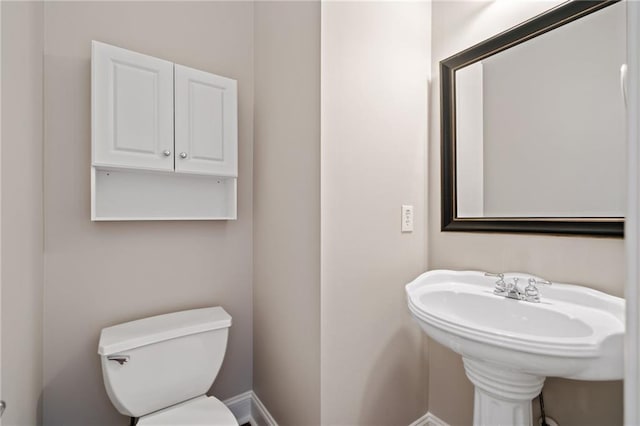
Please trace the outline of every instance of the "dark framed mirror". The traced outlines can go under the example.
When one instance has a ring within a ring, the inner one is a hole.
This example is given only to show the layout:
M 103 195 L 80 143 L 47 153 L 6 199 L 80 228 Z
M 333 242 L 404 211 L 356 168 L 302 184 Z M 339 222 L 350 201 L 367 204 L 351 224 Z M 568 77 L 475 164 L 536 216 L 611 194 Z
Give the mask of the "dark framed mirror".
M 441 106 L 442 231 L 538 233 L 622 237 L 626 202 L 626 138 L 624 97 L 621 85 L 626 59 L 626 4 L 618 0 L 600 1 L 569 1 L 440 62 Z

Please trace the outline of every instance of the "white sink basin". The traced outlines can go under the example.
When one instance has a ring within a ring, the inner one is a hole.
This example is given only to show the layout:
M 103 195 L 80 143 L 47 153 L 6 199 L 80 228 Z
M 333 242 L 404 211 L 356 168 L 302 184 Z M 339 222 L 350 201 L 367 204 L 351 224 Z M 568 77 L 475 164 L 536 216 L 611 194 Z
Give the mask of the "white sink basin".
M 623 379 L 624 300 L 598 291 L 575 285 L 555 284 L 541 288 L 541 303 L 535 303 L 511 299 L 494 294 L 496 278 L 486 277 L 483 272 L 435 270 L 425 273 L 406 286 L 409 309 L 426 333 L 435 340 L 463 356 L 467 375 L 476 387 L 475 425 L 531 425 L 530 400 L 539 394 L 546 376 L 553 376 L 584 380 L 606 380 Z M 509 282 L 515 275 L 525 282 L 529 278 L 538 278 L 524 273 L 507 273 L 504 279 Z M 512 410 L 525 410 L 522 416 Z M 500 408 L 507 410 L 500 413 Z

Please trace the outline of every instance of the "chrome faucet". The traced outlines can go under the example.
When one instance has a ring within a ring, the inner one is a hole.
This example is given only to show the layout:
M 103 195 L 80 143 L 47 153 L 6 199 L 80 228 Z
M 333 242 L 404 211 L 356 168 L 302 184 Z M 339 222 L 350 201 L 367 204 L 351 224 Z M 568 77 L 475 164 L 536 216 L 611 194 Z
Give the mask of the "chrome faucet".
M 505 281 L 504 273 L 492 274 L 494 273 L 485 273 L 485 276 L 495 277 L 499 279 L 495 282 L 494 294 L 517 300 L 521 300 L 534 303 L 540 303 L 540 292 L 536 285 L 551 285 L 552 282 L 545 280 L 539 280 L 532 277 L 528 279 L 528 285 L 522 290 L 518 285 L 518 283 L 521 278 L 517 277 L 513 277 L 510 283 Z

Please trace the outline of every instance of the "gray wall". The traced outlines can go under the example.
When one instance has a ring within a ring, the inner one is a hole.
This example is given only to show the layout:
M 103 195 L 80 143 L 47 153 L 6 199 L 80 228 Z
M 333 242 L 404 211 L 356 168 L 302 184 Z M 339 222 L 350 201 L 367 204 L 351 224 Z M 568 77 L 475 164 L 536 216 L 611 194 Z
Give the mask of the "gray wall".
M 322 2 L 321 147 L 322 262 L 321 271 L 321 335 L 322 425 L 407 425 L 426 412 L 426 379 L 422 354 L 423 335 L 407 309 L 404 285 L 425 269 L 425 149 L 427 145 L 427 87 L 429 75 L 430 5 L 425 2 Z M 401 204 L 414 204 L 415 232 L 406 234 L 400 233 Z
M 496 234 L 444 233 L 440 231 L 440 127 L 438 62 L 445 58 L 552 7 L 553 3 L 532 1 L 518 2 L 433 2 L 433 37 L 431 115 L 431 127 L 429 147 L 429 200 L 428 269 L 444 268 L 501 271 L 524 271 L 547 278 L 553 281 L 583 284 L 618 296 L 622 295 L 624 283 L 624 244 L 622 239 L 604 239 L 546 236 Z M 622 423 L 622 382 L 579 382 L 557 379 L 548 379 L 544 389 L 547 415 L 554 417 L 561 425 L 614 425 Z M 473 387 L 465 377 L 461 357 L 430 340 L 429 345 L 429 410 L 454 426 L 472 424 Z
M 111 405 L 104 389 L 97 350 L 100 329 L 109 325 L 165 312 L 214 305 L 222 305 L 233 317 L 226 358 L 212 391 L 217 397 L 226 398 L 251 389 L 252 376 L 252 194 L 253 114 L 253 4 L 248 2 L 47 2 L 44 7 L 45 65 L 45 280 L 44 303 L 44 420 L 47 425 L 109 425 L 127 423 Z M 232 78 L 237 79 L 239 88 L 239 144 L 238 221 L 91 223 L 90 218 L 89 166 L 90 162 L 90 42 L 93 38 L 98 40 Z
M 39 2 L 2 2 L 2 89 L 2 135 L 1 187 L 2 201 L 1 213 L 2 315 L 2 397 L 9 405 L 1 421 L 5 426 L 40 424 L 40 398 L 42 387 L 42 303 L 43 281 L 43 187 L 42 176 L 43 108 L 42 85 L 43 59 L 43 4 Z
M 314 425 L 320 423 L 320 2 L 258 2 L 255 6 L 255 85 L 254 224 L 254 390 L 280 425 Z
M 429 43 L 429 5 L 425 3 L 323 3 L 320 10 L 318 3 L 257 3 L 255 15 L 256 84 L 254 205 L 255 209 L 254 248 L 254 389 L 280 424 L 288 425 L 373 425 L 408 424 L 426 412 L 426 367 L 422 334 L 407 312 L 403 285 L 425 269 L 424 187 Z M 414 234 L 400 234 L 400 207 L 404 202 L 415 205 L 416 222 Z

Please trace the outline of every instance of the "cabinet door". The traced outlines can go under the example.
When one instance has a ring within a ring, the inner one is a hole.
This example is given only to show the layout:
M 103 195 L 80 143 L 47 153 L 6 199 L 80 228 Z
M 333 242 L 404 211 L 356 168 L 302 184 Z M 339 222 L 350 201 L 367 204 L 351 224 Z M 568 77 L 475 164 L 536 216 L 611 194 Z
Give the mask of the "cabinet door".
M 237 177 L 237 81 L 175 64 L 175 168 L 176 172 L 207 174 Z
M 173 170 L 174 165 L 173 146 L 173 63 L 160 59 L 94 41 L 92 45 L 92 163 L 96 166 L 109 166 L 156 170 Z

